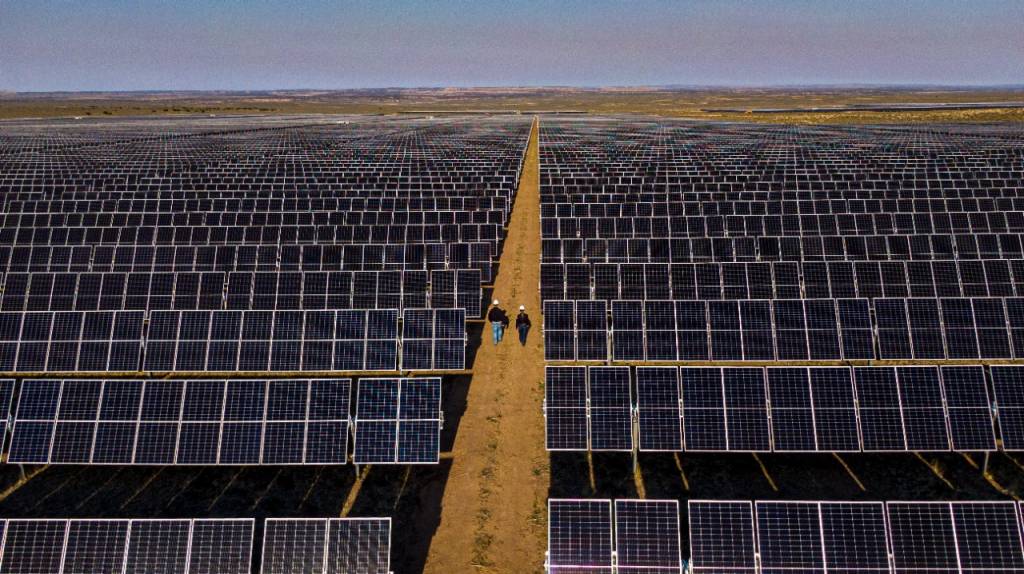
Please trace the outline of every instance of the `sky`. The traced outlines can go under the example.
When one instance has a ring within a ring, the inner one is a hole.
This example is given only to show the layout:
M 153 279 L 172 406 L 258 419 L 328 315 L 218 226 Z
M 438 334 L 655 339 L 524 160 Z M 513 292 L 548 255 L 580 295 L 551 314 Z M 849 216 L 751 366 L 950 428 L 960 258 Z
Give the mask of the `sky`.
M 574 86 L 684 85 L 743 86 L 833 84 L 1024 85 L 1024 0 L 473 0 L 380 0 L 369 2 L 338 0 L 0 0 L 0 90 L 22 91 L 343 89 L 384 87 L 569 85 Z

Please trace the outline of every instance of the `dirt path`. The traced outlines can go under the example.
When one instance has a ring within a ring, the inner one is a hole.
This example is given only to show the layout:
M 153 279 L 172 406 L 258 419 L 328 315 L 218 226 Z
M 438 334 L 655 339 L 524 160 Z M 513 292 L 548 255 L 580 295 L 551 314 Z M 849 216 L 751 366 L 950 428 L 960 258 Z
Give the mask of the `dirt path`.
M 434 574 L 459 574 L 469 572 L 526 573 L 543 571 L 543 553 L 546 546 L 546 503 L 549 481 L 548 457 L 544 448 L 543 397 L 543 341 L 540 330 L 539 269 L 539 190 L 538 125 L 535 121 L 493 293 L 512 317 L 520 304 L 525 305 L 534 325 L 525 347 L 521 346 L 514 330 L 507 333 L 502 343 L 496 346 L 491 341 L 490 325 L 485 326 L 482 345 L 476 356 L 466 408 L 455 439 L 453 468 L 443 495 L 441 523 L 431 543 L 424 572 Z

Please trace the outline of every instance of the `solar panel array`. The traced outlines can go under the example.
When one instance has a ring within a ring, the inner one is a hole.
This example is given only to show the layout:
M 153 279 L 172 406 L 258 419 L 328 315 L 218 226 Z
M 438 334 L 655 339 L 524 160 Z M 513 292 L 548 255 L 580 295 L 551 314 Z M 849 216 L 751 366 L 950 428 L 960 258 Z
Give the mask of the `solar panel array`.
M 630 299 L 716 300 L 825 298 L 936 297 L 946 298 L 969 297 L 1012 297 L 1024 295 L 1024 259 L 988 259 L 982 260 L 916 261 L 849 261 L 722 263 L 651 263 L 541 264 L 543 300 Z
M 624 365 L 750 362 L 768 367 L 887 360 L 963 365 L 1024 360 L 1024 173 L 1018 137 L 996 128 L 777 126 L 589 118 L 547 120 L 541 128 L 541 292 L 546 362 Z M 609 370 L 563 372 L 550 381 L 547 410 L 549 448 L 576 450 L 959 450 L 1007 448 L 1014 444 L 1013 405 L 1004 421 L 997 414 L 992 385 L 980 368 L 970 369 L 971 388 L 945 388 L 948 370 L 727 369 L 720 371 L 638 369 L 628 375 Z M 814 390 L 828 373 L 841 373 L 845 384 Z
M 545 353 L 547 361 L 787 361 L 925 359 L 1024 359 L 1024 298 L 863 298 L 853 299 L 699 300 L 612 300 L 545 301 L 544 306 Z
M 0 371 L 27 373 L 210 371 L 229 372 L 456 370 L 465 369 L 465 319 L 482 315 L 481 285 L 490 281 L 517 186 L 530 124 L 524 117 L 434 121 L 404 118 L 336 123 L 315 119 L 303 124 L 271 121 L 193 123 L 123 123 L 82 125 L 18 124 L 0 142 L 0 169 L 0 312 Z M 403 332 L 409 332 L 411 350 L 403 355 Z
M 354 427 L 354 464 L 429 464 L 438 462 L 440 434 L 442 423 L 440 378 L 398 379 L 391 378 L 363 378 L 358 381 Z
M 10 273 L 3 279 L 3 291 L 0 297 L 0 311 L 183 310 L 313 310 L 336 309 L 398 309 L 400 313 L 407 308 L 464 308 L 470 317 L 479 318 L 481 313 L 481 281 L 479 269 L 462 270 L 406 271 L 239 272 L 31 273 Z
M 254 520 L 250 519 L 9 519 L 0 521 L 4 539 L 0 548 L 0 571 L 69 574 L 82 572 L 126 574 L 140 572 L 249 574 L 251 566 Z
M 306 574 L 389 574 L 391 531 L 391 520 L 386 518 L 344 518 L 322 519 L 306 518 L 288 519 L 268 518 L 264 532 L 261 574 L 292 574 L 298 572 Z
M 404 370 L 455 371 L 465 369 L 465 309 L 406 309 L 402 332 L 397 309 L 295 311 L 120 311 L 0 312 L 0 371 L 22 373 L 174 371 L 197 372 L 389 371 Z
M 359 379 L 353 415 L 351 379 L 189 380 L 67 380 L 33 379 L 22 381 L 11 423 L 11 446 L 6 460 L 11 463 L 52 464 L 164 465 L 335 465 L 349 462 L 349 433 L 353 433 L 355 464 L 427 464 L 439 462 L 441 420 L 441 378 Z M 13 381 L 1 381 L 0 396 L 8 405 L 15 388 Z
M 582 572 L 647 572 L 682 573 L 678 501 L 672 500 L 614 500 L 600 499 L 548 499 L 548 545 L 546 568 L 552 574 Z
M 1012 502 L 747 502 L 694 500 L 689 502 L 690 566 L 694 574 L 734 572 L 764 573 L 789 571 L 890 573 L 928 571 L 954 573 L 987 571 L 1024 572 L 1024 548 L 1018 503 Z
M 153 465 L 176 464 L 204 465 L 307 464 L 346 464 L 348 453 L 350 379 L 314 379 L 310 380 L 26 380 L 22 383 L 14 421 L 9 462 L 64 464 L 134 464 Z
M 2 519 L 0 523 L 0 571 L 15 573 L 42 572 L 55 574 L 94 573 L 117 574 L 150 573 L 177 574 L 249 574 L 256 571 L 252 562 L 255 520 L 251 519 Z M 267 518 L 263 532 L 261 573 L 389 574 L 391 521 L 387 518 Z
M 548 450 L 593 451 L 828 452 L 983 451 L 1020 449 L 1023 435 L 1021 390 L 1024 386 L 1024 367 L 993 367 L 991 378 L 996 394 L 992 396 L 983 366 L 831 367 L 638 367 L 548 366 L 546 372 L 545 420 Z

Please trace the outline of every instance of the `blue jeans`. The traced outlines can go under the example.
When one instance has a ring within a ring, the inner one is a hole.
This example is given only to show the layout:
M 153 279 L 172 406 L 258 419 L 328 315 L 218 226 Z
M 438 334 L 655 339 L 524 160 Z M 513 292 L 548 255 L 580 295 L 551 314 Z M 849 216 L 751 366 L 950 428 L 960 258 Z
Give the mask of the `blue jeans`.
M 492 322 L 492 332 L 494 344 L 498 344 L 502 340 L 503 334 L 503 324 L 499 321 L 495 321 L 497 322 Z
M 518 328 L 519 338 L 521 345 L 525 346 L 527 340 L 527 336 L 529 329 L 529 325 L 523 325 Z

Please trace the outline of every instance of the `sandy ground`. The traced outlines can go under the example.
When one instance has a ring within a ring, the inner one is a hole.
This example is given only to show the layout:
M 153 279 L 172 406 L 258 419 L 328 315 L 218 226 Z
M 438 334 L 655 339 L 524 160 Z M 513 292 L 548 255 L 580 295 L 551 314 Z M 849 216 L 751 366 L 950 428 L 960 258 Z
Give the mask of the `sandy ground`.
M 525 346 L 521 346 L 516 333 L 509 332 L 497 347 L 490 340 L 490 325 L 485 326 L 483 341 L 475 359 L 467 403 L 454 444 L 452 470 L 443 496 L 441 523 L 431 543 L 425 569 L 426 573 L 449 574 L 468 572 L 543 572 L 543 555 L 546 544 L 546 501 L 549 485 L 549 460 L 544 448 L 543 395 L 543 339 L 540 332 L 539 269 L 539 194 L 538 127 L 535 123 L 494 286 L 494 296 L 512 316 L 520 304 L 525 305 L 534 325 Z

